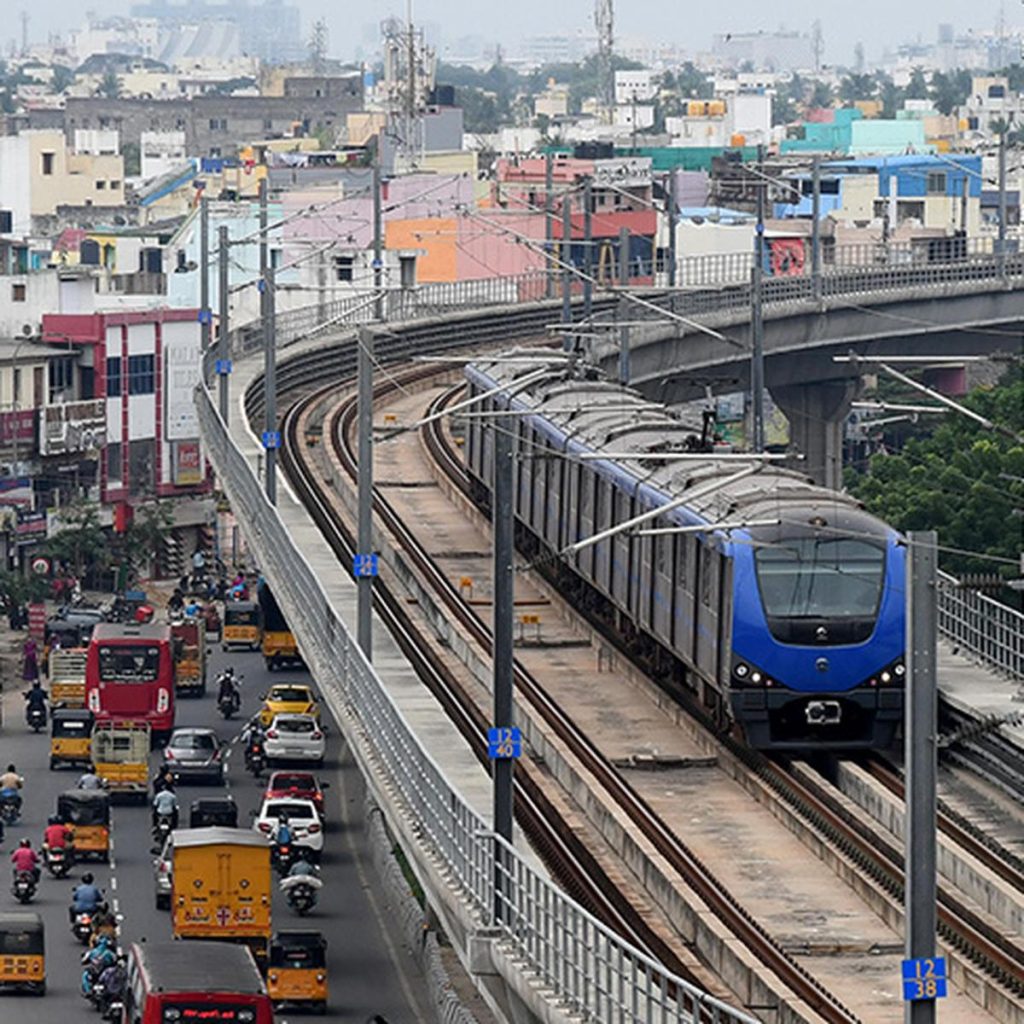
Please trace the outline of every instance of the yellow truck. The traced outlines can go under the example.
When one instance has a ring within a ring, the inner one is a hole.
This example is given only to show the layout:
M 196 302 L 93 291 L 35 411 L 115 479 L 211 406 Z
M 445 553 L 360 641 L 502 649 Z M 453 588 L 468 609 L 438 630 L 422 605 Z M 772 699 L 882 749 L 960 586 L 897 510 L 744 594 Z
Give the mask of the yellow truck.
M 173 850 L 171 903 L 173 935 L 175 939 L 209 939 L 248 944 L 259 964 L 265 963 L 271 932 L 271 874 L 270 849 L 265 837 L 250 830 L 221 827 L 174 830 L 171 841 Z
M 53 706 L 60 704 L 68 708 L 85 708 L 85 684 L 87 648 L 52 649 L 49 655 L 48 675 L 50 700 Z
M 146 802 L 148 794 L 148 761 L 151 744 L 151 729 L 147 722 L 113 721 L 96 724 L 93 731 L 91 747 L 92 757 L 95 773 L 103 779 L 109 792 L 113 795 L 127 796 Z

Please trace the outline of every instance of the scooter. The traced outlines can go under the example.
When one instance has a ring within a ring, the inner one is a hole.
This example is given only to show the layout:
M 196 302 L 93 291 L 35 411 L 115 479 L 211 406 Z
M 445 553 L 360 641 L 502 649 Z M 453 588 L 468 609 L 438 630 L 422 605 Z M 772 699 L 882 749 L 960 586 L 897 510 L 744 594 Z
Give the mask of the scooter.
M 30 706 L 26 708 L 26 724 L 37 734 L 45 728 L 47 724 L 47 712 L 45 706 Z
M 72 865 L 72 859 L 69 850 L 65 847 L 48 847 L 44 849 L 44 863 L 51 876 L 58 879 L 66 877 Z
M 294 846 L 291 842 L 283 843 L 272 841 L 271 850 L 271 861 L 280 876 L 286 876 L 290 870 L 296 858 L 297 852 Z
M 265 769 L 266 761 L 264 746 L 262 740 L 258 741 L 251 741 L 247 744 L 244 755 L 246 768 L 255 776 L 261 775 Z
M 92 914 L 84 911 L 80 911 L 74 915 L 71 926 L 72 933 L 78 942 L 85 946 L 90 941 L 92 934 Z
M 37 884 L 33 873 L 29 871 L 16 871 L 12 883 L 12 893 L 19 902 L 23 904 L 28 904 L 33 900 L 36 893 Z
M 168 813 L 157 814 L 155 825 L 153 827 L 153 836 L 154 848 L 157 853 L 164 848 L 165 842 L 169 834 L 173 829 L 173 815 Z
M 316 906 L 320 889 L 323 883 L 317 875 L 297 875 L 283 878 L 280 883 L 281 890 L 285 893 L 289 907 L 300 916 L 304 916 Z

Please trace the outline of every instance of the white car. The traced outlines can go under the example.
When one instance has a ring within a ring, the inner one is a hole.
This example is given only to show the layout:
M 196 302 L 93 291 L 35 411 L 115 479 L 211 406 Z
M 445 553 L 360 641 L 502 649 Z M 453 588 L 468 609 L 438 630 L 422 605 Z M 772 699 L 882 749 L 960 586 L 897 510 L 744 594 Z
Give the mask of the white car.
M 274 717 L 265 734 L 264 743 L 265 754 L 268 760 L 299 761 L 313 761 L 321 765 L 325 756 L 326 742 L 323 730 L 317 720 L 309 714 L 281 713 Z
M 294 844 L 307 849 L 318 855 L 322 852 L 324 841 L 323 826 L 317 809 L 313 801 L 306 799 L 280 798 L 265 799 L 252 827 L 269 839 L 282 814 L 286 814 L 292 833 Z

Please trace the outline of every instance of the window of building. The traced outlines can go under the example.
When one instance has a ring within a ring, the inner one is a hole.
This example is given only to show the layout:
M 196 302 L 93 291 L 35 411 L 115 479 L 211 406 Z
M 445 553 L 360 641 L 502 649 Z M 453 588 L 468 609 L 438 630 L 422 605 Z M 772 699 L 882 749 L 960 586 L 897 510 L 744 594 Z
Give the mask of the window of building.
M 120 180 L 116 179 L 112 179 L 109 184 L 110 190 L 116 190 L 120 188 L 121 184 Z
M 17 302 L 26 302 L 26 285 L 23 283 L 14 283 L 12 286 L 12 301 Z
M 263 130 L 268 132 L 273 130 L 273 122 L 272 118 L 265 118 L 263 121 Z
M 97 190 L 106 190 L 106 181 L 102 180 L 96 180 L 95 186 Z
M 211 118 L 209 121 L 209 127 L 211 131 L 227 131 L 227 118 Z
M 210 151 L 210 157 L 217 158 L 221 156 L 221 151 L 220 147 L 211 147 Z
M 13 368 L 12 380 L 13 402 L 16 407 L 19 405 L 21 397 L 21 369 L 17 367 Z
M 155 444 L 153 439 L 132 440 L 129 444 L 129 492 L 133 495 L 144 495 L 153 491 L 155 480 Z
M 106 359 L 106 394 L 108 398 L 117 398 L 121 396 L 122 382 L 122 369 L 120 357 L 114 357 Z
M 52 359 L 49 364 L 49 381 L 48 402 L 52 404 L 73 399 L 74 391 L 74 362 L 71 357 Z
M 282 249 L 271 248 L 270 253 L 270 265 L 273 270 L 276 270 L 280 268 L 282 261 Z
M 154 356 L 150 354 L 129 356 L 128 365 L 128 394 L 133 395 L 153 394 L 155 390 Z
M 354 280 L 354 257 L 350 256 L 338 256 L 334 258 L 335 271 L 337 280 L 350 282 Z
M 108 482 L 120 482 L 122 479 L 122 467 L 121 463 L 122 455 L 122 447 L 120 443 L 109 443 L 106 448 L 107 458 L 107 472 Z
M 45 152 L 41 154 L 42 164 L 42 174 L 46 176 L 52 176 L 54 172 L 54 160 L 55 154 L 52 152 Z
M 927 179 L 927 188 L 926 190 L 928 194 L 946 194 L 947 188 L 947 177 L 946 172 L 934 172 L 928 172 Z

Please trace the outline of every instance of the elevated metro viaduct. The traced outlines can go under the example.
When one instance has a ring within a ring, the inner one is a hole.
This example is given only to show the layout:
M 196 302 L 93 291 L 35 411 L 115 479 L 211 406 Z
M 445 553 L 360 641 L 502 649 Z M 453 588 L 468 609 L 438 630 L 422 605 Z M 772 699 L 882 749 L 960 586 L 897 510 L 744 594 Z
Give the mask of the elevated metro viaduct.
M 890 356 L 1021 355 L 1024 323 L 1024 291 L 996 278 L 919 285 L 891 291 L 866 290 L 862 295 L 848 293 L 815 301 L 774 302 L 764 306 L 765 384 L 789 421 L 792 448 L 806 456 L 800 467 L 818 482 L 837 489 L 841 486 L 843 425 L 862 386 L 861 371 L 855 365 L 833 362 L 834 355 Z M 630 350 L 630 383 L 653 400 L 670 404 L 702 397 L 707 386 L 717 392 L 749 389 L 751 357 L 750 308 L 730 303 L 731 308 L 699 315 L 699 323 L 727 337 L 724 342 L 693 326 L 664 322 L 633 329 Z M 592 347 L 593 356 L 613 378 L 618 372 L 620 347 L 610 334 Z M 693 317 L 686 305 L 670 301 L 667 306 Z

